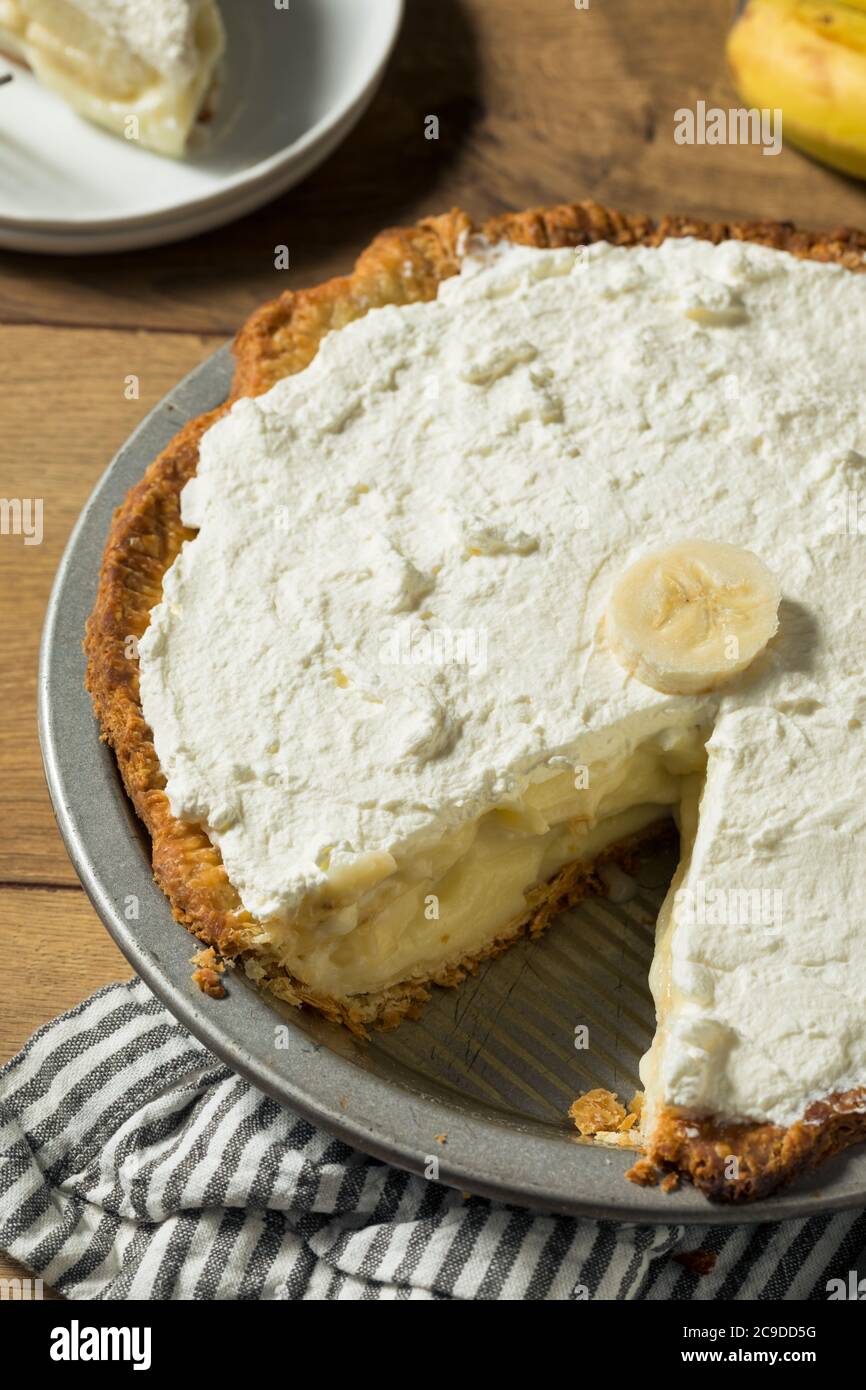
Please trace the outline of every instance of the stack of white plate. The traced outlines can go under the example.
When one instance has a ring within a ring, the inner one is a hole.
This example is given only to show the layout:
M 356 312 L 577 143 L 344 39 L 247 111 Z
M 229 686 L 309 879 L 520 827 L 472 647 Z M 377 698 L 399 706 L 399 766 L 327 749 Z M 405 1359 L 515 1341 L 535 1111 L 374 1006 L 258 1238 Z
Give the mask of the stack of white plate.
M 0 85 L 0 247 L 57 254 L 103 252 L 162 244 L 208 230 L 256 209 L 306 176 L 338 145 L 359 118 L 378 86 L 401 21 L 404 0 L 292 0 L 286 9 L 267 0 L 219 0 L 228 33 L 225 68 L 216 116 L 206 131 L 196 132 L 188 157 L 178 161 L 143 150 L 83 120 L 21 68 L 0 59 L 0 75 L 12 73 L 12 81 Z

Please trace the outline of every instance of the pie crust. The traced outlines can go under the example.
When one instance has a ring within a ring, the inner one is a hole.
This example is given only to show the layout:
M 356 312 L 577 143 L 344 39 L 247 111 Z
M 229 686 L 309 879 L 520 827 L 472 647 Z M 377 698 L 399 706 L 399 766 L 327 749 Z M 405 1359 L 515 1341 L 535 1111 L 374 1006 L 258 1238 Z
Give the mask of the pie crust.
M 684 217 L 666 217 L 657 222 L 585 202 L 495 217 L 477 228 L 461 210 L 381 233 L 359 258 L 353 272 L 310 290 L 285 293 L 253 314 L 235 340 L 236 368 L 230 397 L 224 405 L 187 424 L 153 463 L 114 515 L 101 568 L 97 600 L 86 631 L 87 684 L 104 739 L 113 747 L 126 789 L 151 838 L 154 877 L 169 899 L 174 916 L 223 960 L 241 959 L 249 975 L 287 1003 L 309 1005 L 363 1036 L 369 1024 L 390 1028 L 415 1013 L 429 996 L 431 983 L 454 986 L 483 959 L 503 952 L 522 932 L 540 933 L 559 909 L 603 888 L 593 866 L 571 865 L 528 898 L 527 911 L 477 956 L 454 962 L 431 979 L 413 979 L 351 1004 L 315 993 L 254 947 L 255 923 L 228 879 L 220 853 L 203 831 L 172 816 L 152 738 L 141 711 L 135 641 L 146 629 L 151 608 L 160 601 L 163 577 L 191 532 L 180 521 L 179 492 L 196 470 L 200 437 L 239 397 L 259 395 L 312 360 L 325 334 L 363 316 L 370 308 L 434 299 L 441 282 L 456 273 L 471 235 L 543 248 L 581 245 L 603 240 L 621 246 L 656 246 L 669 237 L 751 241 L 811 259 L 838 263 L 856 272 L 866 270 L 866 235 L 851 229 L 813 234 L 779 222 L 707 223 Z M 648 1155 L 632 1172 L 636 1181 L 656 1181 L 660 1171 L 685 1173 L 712 1198 L 733 1201 L 761 1197 L 844 1147 L 866 1137 L 866 1089 L 831 1097 L 810 1107 L 803 1120 L 787 1129 L 769 1124 L 728 1125 L 711 1117 L 690 1118 L 672 1110 L 663 1112 Z M 211 994 L 223 992 L 213 955 L 198 958 L 200 983 Z M 628 844 L 601 857 L 622 859 L 634 849 Z M 737 1155 L 737 1177 L 730 1177 L 730 1155 Z

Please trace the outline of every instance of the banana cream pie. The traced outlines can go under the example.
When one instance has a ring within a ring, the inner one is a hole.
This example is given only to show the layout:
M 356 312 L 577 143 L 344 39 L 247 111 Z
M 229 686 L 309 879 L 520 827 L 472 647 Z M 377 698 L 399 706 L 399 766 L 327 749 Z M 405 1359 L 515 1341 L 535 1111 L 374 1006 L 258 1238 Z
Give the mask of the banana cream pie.
M 193 127 L 211 94 L 225 43 L 223 26 L 215 0 L 0 0 L 0 49 L 29 66 L 39 81 L 55 92 L 82 115 L 131 141 L 169 155 L 183 155 Z
M 378 238 L 349 277 L 264 307 L 239 335 L 232 400 L 181 432 L 115 515 L 87 637 L 88 685 L 132 799 L 152 834 L 154 870 L 180 922 L 282 999 L 316 1008 L 359 1032 L 412 1014 L 429 994 L 600 885 L 596 869 L 676 819 L 682 859 L 660 916 L 652 978 L 658 1029 L 644 1066 L 642 1181 L 681 1172 L 722 1200 L 759 1196 L 866 1133 L 866 942 L 858 871 L 866 842 L 865 639 L 857 615 L 866 562 L 856 503 L 866 479 L 866 287 L 863 236 L 801 234 L 776 224 L 727 227 L 623 217 L 589 204 L 496 219 L 478 232 L 460 212 Z

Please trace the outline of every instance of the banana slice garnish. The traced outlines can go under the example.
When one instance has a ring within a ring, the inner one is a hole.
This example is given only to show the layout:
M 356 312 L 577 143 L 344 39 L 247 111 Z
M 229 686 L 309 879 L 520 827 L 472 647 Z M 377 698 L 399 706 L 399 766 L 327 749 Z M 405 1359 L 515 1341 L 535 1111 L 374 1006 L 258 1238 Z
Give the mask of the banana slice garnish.
M 640 558 L 620 576 L 606 611 L 605 628 L 608 645 L 619 663 L 642 683 L 668 694 L 696 694 L 715 689 L 746 669 L 777 631 L 781 590 L 777 579 L 760 558 L 751 552 L 727 543 L 690 539 Z

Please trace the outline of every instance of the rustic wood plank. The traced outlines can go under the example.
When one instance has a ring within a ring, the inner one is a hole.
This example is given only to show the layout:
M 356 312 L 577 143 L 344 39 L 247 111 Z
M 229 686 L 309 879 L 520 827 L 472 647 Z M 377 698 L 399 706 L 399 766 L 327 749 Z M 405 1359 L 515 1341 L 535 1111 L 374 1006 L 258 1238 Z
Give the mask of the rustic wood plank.
M 181 334 L 153 335 L 19 326 L 0 328 L 0 417 L 3 421 L 3 456 L 0 468 L 0 494 L 7 499 L 43 499 L 43 538 L 41 544 L 26 544 L 24 535 L 0 534 L 0 773 L 0 882 L 78 883 L 54 823 L 44 783 L 35 722 L 35 700 L 38 645 L 46 602 L 60 555 L 80 508 L 111 457 L 146 412 L 181 378 L 216 347 L 219 341 Z M 140 396 L 134 401 L 125 396 L 125 377 L 138 375 Z
M 4 968 L 0 975 L 0 1066 L 15 1054 L 38 1026 L 75 1005 L 106 983 L 130 978 L 133 971 L 111 939 L 81 888 L 0 888 L 0 918 L 3 924 Z
M 81 1001 L 95 990 L 113 981 L 129 979 L 133 971 L 108 935 L 81 888 L 44 889 L 0 888 L 0 913 L 4 950 L 4 968 L 0 975 L 0 1065 L 13 1056 L 39 1026 Z M 0 1279 L 25 1278 L 27 1273 L 15 1262 L 0 1256 Z M 42 1292 L 45 1299 L 60 1297 L 46 1286 Z
M 791 218 L 808 225 L 866 224 L 866 187 L 811 162 L 791 147 L 771 158 L 755 147 L 676 145 L 673 112 L 700 99 L 726 107 L 739 104 L 724 67 L 724 41 L 735 0 L 668 0 L 664 5 L 638 0 L 590 0 L 589 10 L 577 10 L 569 0 L 414 0 L 383 86 L 358 127 L 321 169 L 270 206 L 214 233 L 169 247 L 114 256 L 61 258 L 0 254 L 0 322 L 35 321 L 231 333 L 255 305 L 287 288 L 315 283 L 345 270 L 378 229 L 461 204 L 480 217 L 506 209 L 589 197 L 633 211 L 690 213 L 713 218 Z M 290 270 L 274 269 L 274 247 L 289 246 Z M 440 121 L 439 140 L 425 139 L 425 118 L 433 113 Z
M 33 1278 L 25 1268 L 19 1264 L 0 1255 L 0 1281 L 12 1280 L 17 1279 L 22 1281 Z M 42 1297 L 44 1301 L 64 1301 L 63 1296 L 48 1286 L 43 1286 Z

